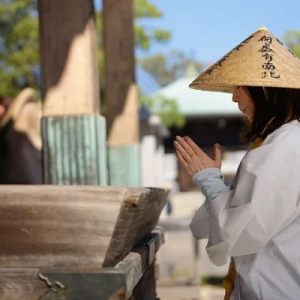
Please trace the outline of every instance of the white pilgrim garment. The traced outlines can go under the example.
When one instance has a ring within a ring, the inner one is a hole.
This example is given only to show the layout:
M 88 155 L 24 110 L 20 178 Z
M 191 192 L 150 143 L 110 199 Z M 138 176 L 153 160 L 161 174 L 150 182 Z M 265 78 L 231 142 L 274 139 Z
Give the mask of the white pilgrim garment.
M 206 210 L 204 204 L 196 213 L 191 224 L 191 229 L 196 238 L 201 239 L 208 237 L 207 252 L 210 259 L 217 266 L 224 265 L 231 256 L 234 260 L 237 274 L 236 278 L 235 289 L 230 298 L 232 300 L 300 300 L 300 144 L 300 125 L 298 121 L 293 121 L 282 126 L 267 137 L 261 146 L 248 152 L 242 161 L 240 165 L 232 187 L 222 192 L 212 201 L 210 211 Z

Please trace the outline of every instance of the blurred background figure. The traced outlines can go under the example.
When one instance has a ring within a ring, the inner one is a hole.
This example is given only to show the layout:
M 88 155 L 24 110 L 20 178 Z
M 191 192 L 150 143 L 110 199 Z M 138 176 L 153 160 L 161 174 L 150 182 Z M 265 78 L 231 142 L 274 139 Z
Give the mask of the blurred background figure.
M 0 95 L 0 184 L 42 184 L 42 173 L 41 150 L 42 147 L 40 122 L 41 118 L 41 105 L 37 101 L 37 97 L 35 91 L 30 88 L 25 88 L 13 101 L 6 96 Z

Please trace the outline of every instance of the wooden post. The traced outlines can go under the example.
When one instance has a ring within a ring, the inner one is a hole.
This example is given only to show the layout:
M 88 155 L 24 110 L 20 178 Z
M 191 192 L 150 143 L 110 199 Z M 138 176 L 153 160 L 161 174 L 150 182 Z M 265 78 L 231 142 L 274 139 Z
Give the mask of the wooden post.
M 138 98 L 137 88 L 135 84 L 134 32 L 133 29 L 133 5 L 132 0 L 103 0 L 103 24 L 105 59 L 105 91 L 106 113 L 108 128 L 109 166 L 109 177 L 111 185 L 134 186 L 139 186 L 141 182 L 139 137 Z
M 99 115 L 100 110 L 99 85 L 97 55 L 97 42 L 94 6 L 93 0 L 63 0 L 39 0 L 40 44 L 42 83 L 43 113 L 42 127 L 43 141 L 44 173 L 44 182 L 48 184 L 107 185 L 106 164 L 106 138 L 105 119 Z

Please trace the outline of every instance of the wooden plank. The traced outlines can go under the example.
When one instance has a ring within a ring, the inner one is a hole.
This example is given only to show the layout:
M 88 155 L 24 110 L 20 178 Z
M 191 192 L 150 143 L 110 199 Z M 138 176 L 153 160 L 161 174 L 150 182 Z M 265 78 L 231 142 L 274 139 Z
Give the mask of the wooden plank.
M 0 191 L 0 267 L 36 268 L 47 267 L 63 267 L 74 268 L 78 267 L 91 268 L 100 268 L 102 264 L 116 226 L 117 220 L 127 192 L 126 188 L 106 187 L 54 186 L 1 186 Z
M 132 0 L 103 0 L 103 28 L 105 61 L 105 88 L 106 110 L 106 115 L 108 126 L 108 144 L 111 146 L 121 146 L 133 144 L 137 144 L 139 140 L 138 99 L 138 95 L 137 88 L 135 84 L 135 69 L 134 46 L 133 15 L 133 5 Z
M 69 0 L 38 0 L 40 32 L 40 50 L 41 64 L 42 86 L 42 98 L 44 102 L 43 111 L 43 116 L 60 115 L 92 114 L 100 112 L 99 80 L 98 71 L 97 38 L 95 22 L 94 0 L 72 0 L 71 6 Z
M 143 207 L 143 212 L 140 217 L 139 226 L 135 237 L 134 246 L 147 234 L 154 229 L 158 221 L 161 212 L 166 203 L 168 195 L 170 191 L 166 189 L 153 188 L 149 188 L 149 192 L 147 196 L 145 205 Z
M 103 265 L 105 267 L 113 267 L 119 262 L 131 251 L 134 246 L 136 235 L 141 222 L 143 211 L 144 206 L 146 202 L 147 194 L 149 191 L 145 188 L 138 188 L 134 189 L 130 189 L 124 206 L 123 206 L 114 231 L 113 237 L 111 241 L 104 260 Z M 150 228 L 149 232 L 152 230 Z
M 165 205 L 168 193 L 167 190 L 151 188 L 148 189 L 144 188 L 128 188 L 129 192 L 128 195 L 117 222 L 113 236 L 106 254 L 103 266 L 108 267 L 113 267 L 127 255 L 131 250 L 145 235 L 152 231 L 156 224 L 162 209 Z
M 37 269 L 8 269 L 0 268 L 0 299 L 7 300 L 35 300 L 40 299 L 39 297 L 47 293 L 47 289 L 45 283 L 38 278 L 39 270 Z
M 12 267 L 23 268 L 32 267 L 36 268 L 47 267 L 58 268 L 62 267 L 75 268 L 79 267 L 90 268 L 99 268 L 103 265 L 111 267 L 121 261 L 141 239 L 145 235 L 153 229 L 166 200 L 167 191 L 159 189 L 106 187 L 76 186 L 44 186 L 0 186 L 0 263 L 2 267 Z

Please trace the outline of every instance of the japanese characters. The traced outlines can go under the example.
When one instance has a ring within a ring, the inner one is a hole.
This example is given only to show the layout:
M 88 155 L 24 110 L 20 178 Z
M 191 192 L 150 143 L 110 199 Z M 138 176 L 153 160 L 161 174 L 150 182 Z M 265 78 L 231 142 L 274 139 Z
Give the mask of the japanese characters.
M 262 64 L 262 68 L 263 70 L 261 74 L 261 78 L 265 78 L 269 76 L 275 79 L 279 79 L 280 75 L 276 73 L 276 68 L 274 62 L 274 55 L 275 51 L 272 49 L 273 37 L 270 37 L 265 35 L 259 39 L 258 42 L 264 43 L 259 51 L 260 52 L 261 52 L 264 59 L 264 63 Z

